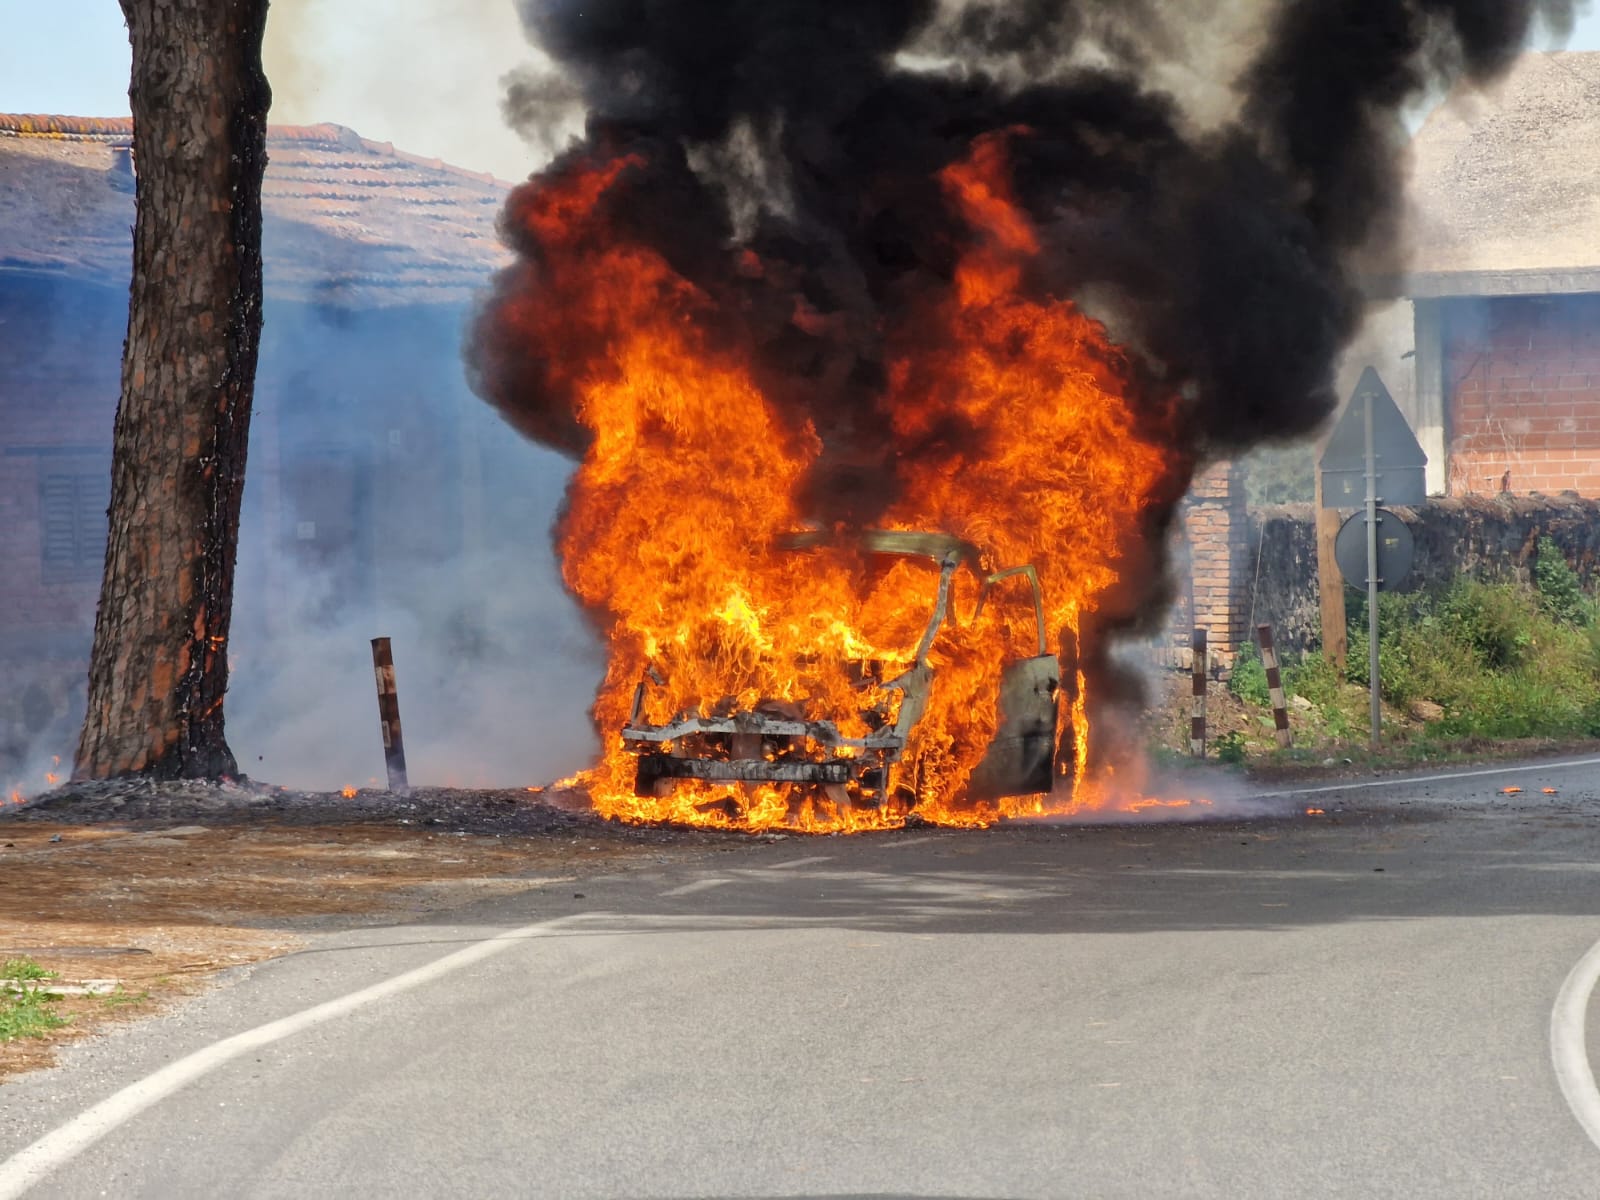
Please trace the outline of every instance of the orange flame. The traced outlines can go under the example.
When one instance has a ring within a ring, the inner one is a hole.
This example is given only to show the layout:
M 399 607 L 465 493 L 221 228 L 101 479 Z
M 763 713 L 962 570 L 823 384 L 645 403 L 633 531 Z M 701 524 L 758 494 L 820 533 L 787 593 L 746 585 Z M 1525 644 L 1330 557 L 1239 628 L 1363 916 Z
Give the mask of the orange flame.
M 899 801 L 856 808 L 819 786 L 680 781 L 660 794 L 635 795 L 635 759 L 619 741 L 646 673 L 643 717 L 651 722 L 777 704 L 810 720 L 834 720 L 845 737 L 866 737 L 868 709 L 892 714 L 901 696 L 882 685 L 910 667 L 933 609 L 939 570 L 909 559 L 873 560 L 842 539 L 803 554 L 774 547 L 774 537 L 806 525 L 796 497 L 823 445 L 815 428 L 785 426 L 737 353 L 710 343 L 698 326 L 711 302 L 658 254 L 606 229 L 596 201 L 637 159 L 592 160 L 549 179 L 521 216 L 541 248 L 542 292 L 513 316 L 520 333 L 563 360 L 553 367 L 578 382 L 577 418 L 591 435 L 558 536 L 566 583 L 602 622 L 610 659 L 593 711 L 606 747 L 600 764 L 580 777 L 600 813 L 632 821 L 672 821 L 753 829 L 854 830 L 904 824 L 911 802 L 922 820 L 960 825 L 1126 804 L 1128 789 L 1090 784 L 1087 680 L 1075 666 L 1081 620 L 1119 580 L 1118 559 L 1138 538 L 1141 516 L 1172 479 L 1170 454 L 1141 434 L 1130 403 L 1127 364 L 1102 327 L 1065 300 L 1030 300 L 1020 286 L 1038 242 L 1012 195 L 1006 158 L 1007 133 L 980 137 L 968 158 L 942 172 L 945 194 L 976 235 L 950 290 L 895 338 L 884 400 L 892 433 L 898 499 L 878 524 L 887 529 L 943 531 L 980 547 L 985 572 L 1033 563 L 1043 590 L 1045 635 L 1068 665 L 1058 788 L 1047 795 L 977 802 L 965 786 L 999 725 L 998 678 L 1004 663 L 1038 653 L 1034 602 L 1020 579 L 1002 585 L 979 614 L 974 579 L 955 576 L 951 617 L 927 656 L 935 681 L 897 772 Z M 952 446 L 942 429 L 976 431 Z

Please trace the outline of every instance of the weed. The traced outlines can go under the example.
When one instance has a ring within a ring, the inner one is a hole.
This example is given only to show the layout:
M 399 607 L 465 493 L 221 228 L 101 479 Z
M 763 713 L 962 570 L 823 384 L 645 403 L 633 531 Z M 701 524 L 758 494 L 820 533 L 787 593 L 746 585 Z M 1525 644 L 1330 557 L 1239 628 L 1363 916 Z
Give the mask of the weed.
M 1593 603 L 1579 592 L 1575 601 L 1553 567 L 1545 572 L 1554 599 L 1531 587 L 1460 580 L 1441 594 L 1380 597 L 1379 667 L 1383 695 L 1402 708 L 1422 699 L 1443 707 L 1445 715 L 1429 725 L 1432 736 L 1502 738 L 1600 735 L 1600 633 L 1568 617 Z M 1348 675 L 1352 682 L 1367 683 L 1368 641 L 1364 622 L 1350 631 Z
M 1213 743 L 1218 761 L 1225 764 L 1241 764 L 1246 761 L 1247 749 L 1244 735 L 1239 730 L 1221 734 Z
M 1584 591 L 1580 579 L 1551 538 L 1546 536 L 1539 539 L 1532 573 L 1534 588 L 1544 611 L 1556 620 L 1577 627 L 1590 627 L 1596 625 L 1597 605 Z
M 1228 688 L 1234 695 L 1247 702 L 1263 706 L 1269 703 L 1269 691 L 1265 669 L 1258 650 L 1253 642 L 1245 642 L 1239 647 L 1228 682 Z
M 109 1008 L 113 1008 L 141 1004 L 150 1000 L 151 996 L 150 992 L 146 990 L 136 993 L 127 992 L 120 983 L 113 991 L 101 997 L 102 1003 Z
M 0 990 L 0 1043 L 23 1037 L 37 1037 L 68 1022 L 49 1006 L 59 999 L 39 985 L 56 976 L 29 958 L 12 958 L 0 965 L 0 977 L 14 985 Z M 15 986 L 32 983 L 37 986 Z
M 1297 661 L 1285 664 L 1283 675 L 1285 691 L 1288 695 L 1301 697 L 1326 714 L 1336 710 L 1342 699 L 1341 690 L 1344 682 L 1337 667 L 1316 651 L 1304 655 Z

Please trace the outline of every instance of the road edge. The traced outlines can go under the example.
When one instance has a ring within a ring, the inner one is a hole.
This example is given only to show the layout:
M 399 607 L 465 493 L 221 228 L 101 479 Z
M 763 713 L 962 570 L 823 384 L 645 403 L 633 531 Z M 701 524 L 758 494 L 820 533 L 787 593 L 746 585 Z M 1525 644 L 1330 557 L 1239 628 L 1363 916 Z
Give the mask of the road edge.
M 1558 993 L 1552 1012 L 1550 1032 L 1551 1057 L 1558 1083 L 1572 1113 L 1596 1148 L 1600 1150 L 1600 1091 L 1589 1059 L 1587 1043 L 1587 1010 L 1600 979 L 1600 941 L 1597 941 L 1571 970 Z
M 504 931 L 396 976 L 213 1043 L 125 1087 L 49 1132 L 0 1163 L 0 1200 L 15 1200 L 115 1129 L 191 1083 L 246 1052 L 283 1039 L 386 998 L 415 988 L 505 951 L 518 942 L 546 936 L 586 918 L 580 915 L 552 919 Z

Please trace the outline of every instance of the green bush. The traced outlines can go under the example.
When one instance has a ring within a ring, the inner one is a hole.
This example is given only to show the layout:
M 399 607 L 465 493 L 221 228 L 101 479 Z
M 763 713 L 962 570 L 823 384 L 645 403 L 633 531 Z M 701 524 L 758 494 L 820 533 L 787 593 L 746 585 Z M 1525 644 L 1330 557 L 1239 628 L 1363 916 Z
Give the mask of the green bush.
M 1570 619 L 1574 610 L 1587 612 L 1592 602 L 1578 590 L 1579 609 L 1553 570 L 1549 593 L 1515 584 L 1486 584 L 1471 580 L 1460 580 L 1441 595 L 1380 596 L 1380 676 L 1384 697 L 1401 708 L 1421 699 L 1441 705 L 1446 715 L 1432 727 L 1442 735 L 1499 738 L 1600 735 L 1600 638 L 1593 627 Z M 1347 674 L 1352 682 L 1367 683 L 1368 644 L 1364 611 L 1359 624 L 1350 630 Z
M 1532 575 L 1539 602 L 1544 611 L 1555 619 L 1574 626 L 1590 626 L 1595 624 L 1595 606 L 1583 591 L 1579 578 L 1551 538 L 1542 536 L 1538 542 Z
M 1247 702 L 1263 706 L 1269 704 L 1270 696 L 1265 668 L 1256 645 L 1252 642 L 1245 642 L 1238 650 L 1228 682 L 1228 688 L 1234 695 Z
M 1225 764 L 1236 765 L 1246 761 L 1247 751 L 1244 735 L 1239 731 L 1232 731 L 1219 736 L 1213 743 L 1218 761 Z
M 1283 677 L 1286 694 L 1300 696 L 1319 708 L 1326 708 L 1338 704 L 1341 679 L 1338 669 L 1319 652 L 1304 654 L 1298 662 L 1284 664 Z

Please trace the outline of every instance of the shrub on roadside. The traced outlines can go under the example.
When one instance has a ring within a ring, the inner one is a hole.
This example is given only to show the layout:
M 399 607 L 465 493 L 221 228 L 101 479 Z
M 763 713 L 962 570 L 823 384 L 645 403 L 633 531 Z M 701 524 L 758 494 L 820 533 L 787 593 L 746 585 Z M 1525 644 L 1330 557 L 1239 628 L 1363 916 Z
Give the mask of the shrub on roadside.
M 1256 644 L 1248 641 L 1239 647 L 1228 682 L 1228 688 L 1235 696 L 1249 703 L 1264 706 L 1271 702 L 1265 668 Z
M 1384 697 L 1401 708 L 1421 699 L 1441 705 L 1446 715 L 1429 728 L 1442 735 L 1494 738 L 1600 736 L 1600 636 L 1571 616 L 1588 610 L 1593 603 L 1578 590 L 1576 603 L 1559 578 L 1548 593 L 1516 584 L 1491 584 L 1460 580 L 1441 595 L 1380 596 L 1380 675 Z M 1350 681 L 1366 685 L 1368 650 L 1364 612 L 1359 625 L 1350 631 L 1348 673 Z
M 1584 592 L 1578 576 L 1551 538 L 1542 536 L 1537 543 L 1535 560 L 1532 573 L 1534 586 L 1543 610 L 1556 620 L 1578 627 L 1593 626 L 1596 622 L 1596 605 Z

